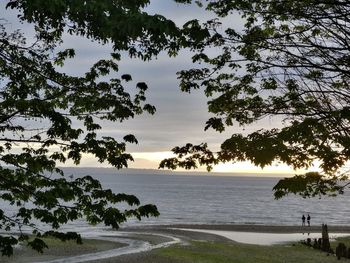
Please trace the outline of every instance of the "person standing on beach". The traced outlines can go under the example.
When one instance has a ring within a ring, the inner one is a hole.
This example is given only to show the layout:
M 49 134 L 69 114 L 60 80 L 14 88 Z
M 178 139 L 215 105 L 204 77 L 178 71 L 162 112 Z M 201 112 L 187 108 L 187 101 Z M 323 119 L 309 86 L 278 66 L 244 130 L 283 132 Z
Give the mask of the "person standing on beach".
M 310 228 L 310 222 L 311 218 L 309 214 L 308 213 L 307 220 L 308 225 Z
M 302 218 L 302 226 L 305 226 L 305 215 L 303 213 Z

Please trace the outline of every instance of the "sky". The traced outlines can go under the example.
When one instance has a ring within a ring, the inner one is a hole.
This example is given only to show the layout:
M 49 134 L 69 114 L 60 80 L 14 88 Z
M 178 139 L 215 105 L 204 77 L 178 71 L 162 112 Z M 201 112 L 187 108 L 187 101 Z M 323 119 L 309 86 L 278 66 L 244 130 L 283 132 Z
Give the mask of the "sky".
M 139 141 L 139 145 L 131 145 L 126 149 L 133 154 L 135 162 L 128 165 L 133 168 L 157 169 L 160 161 L 165 158 L 172 156 L 171 149 L 176 146 L 182 146 L 189 142 L 195 144 L 206 142 L 213 150 L 218 150 L 221 143 L 233 133 L 250 132 L 262 128 L 273 128 L 276 124 L 272 119 L 243 128 L 235 126 L 220 134 L 211 130 L 204 131 L 205 122 L 210 116 L 207 110 L 207 99 L 201 90 L 191 92 L 190 94 L 181 92 L 176 74 L 180 70 L 192 67 L 189 51 L 183 51 L 175 58 L 170 58 L 163 54 L 149 62 L 143 62 L 137 59 L 123 58 L 119 66 L 121 74 L 127 73 L 132 75 L 134 83 L 145 81 L 149 87 L 146 95 L 148 103 L 157 107 L 156 115 L 142 115 L 123 123 L 104 123 L 103 135 L 121 138 L 127 134 L 134 134 Z M 76 57 L 68 62 L 63 69 L 73 75 L 78 75 L 83 73 L 97 60 L 101 58 L 107 58 L 112 50 L 110 45 L 103 46 L 80 37 L 65 35 L 63 44 L 61 48 L 74 48 L 76 52 Z M 213 16 L 195 6 L 177 4 L 170 0 L 152 0 L 146 11 L 153 14 L 161 14 L 181 25 L 188 20 L 196 18 L 203 21 Z M 263 170 L 247 162 L 232 164 L 221 164 L 214 168 L 215 172 L 284 173 L 295 173 L 285 165 L 274 165 L 267 167 Z M 5 18 L 8 22 L 7 27 L 13 30 L 18 29 L 30 36 L 32 29 L 31 25 L 19 23 L 15 12 L 4 8 L 6 1 L 0 1 L 0 18 Z M 104 164 L 100 164 L 91 156 L 86 155 L 82 161 L 80 166 L 105 166 Z M 242 20 L 237 16 L 233 15 L 225 22 L 238 27 L 242 27 Z

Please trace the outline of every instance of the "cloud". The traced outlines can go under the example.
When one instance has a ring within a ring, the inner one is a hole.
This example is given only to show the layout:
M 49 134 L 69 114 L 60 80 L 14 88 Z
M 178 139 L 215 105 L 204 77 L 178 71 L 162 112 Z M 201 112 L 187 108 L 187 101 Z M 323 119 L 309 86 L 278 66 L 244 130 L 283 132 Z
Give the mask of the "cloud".
M 216 150 L 224 139 L 230 137 L 231 132 L 245 132 L 239 127 L 232 127 L 225 133 L 220 134 L 213 131 L 204 132 L 205 122 L 210 116 L 207 110 L 207 100 L 202 91 L 195 91 L 190 94 L 182 93 L 179 88 L 179 83 L 176 74 L 179 70 L 193 67 L 191 60 L 191 53 L 185 49 L 175 58 L 169 58 L 166 54 L 162 54 L 150 62 L 144 62 L 137 59 L 130 59 L 125 55 L 120 63 L 120 74 L 128 73 L 133 76 L 133 86 L 139 81 L 145 81 L 150 88 L 147 94 L 148 101 L 156 106 L 157 112 L 155 116 L 146 115 L 138 116 L 134 119 L 121 123 L 110 123 L 104 122 L 102 134 L 119 138 L 131 133 L 136 135 L 140 143 L 136 145 L 131 145 L 128 150 L 136 153 L 169 151 L 175 146 L 180 146 L 188 142 L 196 143 L 207 142 Z M 64 35 L 64 44 L 59 48 L 75 48 L 77 55 L 74 59 L 68 61 L 62 71 L 68 72 L 73 75 L 79 75 L 83 73 L 95 62 L 101 58 L 108 58 L 112 50 L 111 45 L 103 45 L 77 36 Z M 154 14 L 160 14 L 172 19 L 179 25 L 190 19 L 198 19 L 203 21 L 211 17 L 207 12 L 193 5 L 186 5 L 178 4 L 171 0 L 153 0 L 146 10 Z M 0 1 L 0 16 L 8 20 L 10 29 L 20 28 L 27 35 L 33 35 L 33 26 L 25 23 L 19 23 L 16 11 L 4 9 L 6 1 Z M 137 157 L 134 167 L 157 167 L 157 160 Z M 223 22 L 239 26 L 243 23 L 237 16 Z M 83 160 L 82 165 L 98 165 L 95 161 L 91 162 L 92 158 L 88 157 Z M 258 126 L 250 126 L 249 131 L 258 128 Z M 264 122 L 262 127 L 267 126 Z

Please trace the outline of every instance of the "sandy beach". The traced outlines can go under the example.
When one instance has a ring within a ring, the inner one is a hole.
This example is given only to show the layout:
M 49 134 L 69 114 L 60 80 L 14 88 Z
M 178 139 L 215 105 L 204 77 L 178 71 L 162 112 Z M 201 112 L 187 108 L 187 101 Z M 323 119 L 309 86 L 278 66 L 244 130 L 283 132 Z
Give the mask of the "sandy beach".
M 244 224 L 217 224 L 219 225 L 213 224 L 178 224 L 174 225 L 151 226 L 141 227 L 145 229 L 149 228 L 152 229 L 152 228 L 160 230 L 163 229 L 176 228 L 187 229 L 185 228 L 192 229 L 197 229 L 220 230 L 230 231 L 247 232 L 272 233 L 290 233 L 311 232 L 315 233 L 316 232 L 321 232 L 322 227 L 321 225 L 313 226 L 307 227 L 309 226 L 298 226 L 276 225 L 266 225 Z M 338 233 L 350 233 L 350 226 L 328 225 L 329 232 Z

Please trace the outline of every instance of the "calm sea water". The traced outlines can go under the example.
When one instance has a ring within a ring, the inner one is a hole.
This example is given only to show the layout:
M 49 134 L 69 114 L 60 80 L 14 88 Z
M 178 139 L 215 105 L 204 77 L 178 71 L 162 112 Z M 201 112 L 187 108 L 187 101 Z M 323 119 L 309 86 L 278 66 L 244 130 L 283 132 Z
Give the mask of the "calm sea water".
M 279 179 L 277 178 L 237 176 L 217 176 L 211 175 L 207 176 L 189 175 L 164 175 L 140 174 L 126 175 L 116 174 L 107 169 L 75 170 L 68 171 L 77 176 L 88 173 L 101 181 L 104 186 L 118 192 L 137 195 L 142 204 L 151 203 L 157 205 L 161 215 L 156 218 L 143 219 L 142 221 L 130 220 L 123 225 L 162 224 L 180 224 L 184 223 L 195 224 L 262 224 L 285 225 L 301 225 L 301 214 L 311 214 L 311 224 L 319 224 L 323 223 L 341 225 L 350 225 L 350 190 L 343 195 L 333 198 L 326 197 L 321 199 L 304 199 L 298 196 L 289 196 L 281 200 L 274 200 L 272 189 Z M 78 221 L 66 227 L 76 230 L 81 229 L 92 231 L 83 221 Z
M 319 224 L 324 223 L 341 225 L 350 224 L 350 193 L 334 198 L 322 198 L 304 199 L 298 196 L 289 196 L 281 200 L 274 200 L 272 189 L 279 179 L 278 178 L 258 177 L 174 175 L 96 175 L 104 185 L 116 192 L 122 192 L 138 196 L 142 203 L 151 203 L 156 204 L 160 212 L 160 217 L 147 219 L 140 222 L 133 220 L 127 224 L 172 224 L 183 223 L 234 224 L 265 224 L 288 225 L 300 225 L 302 214 L 310 213 L 312 224 Z

